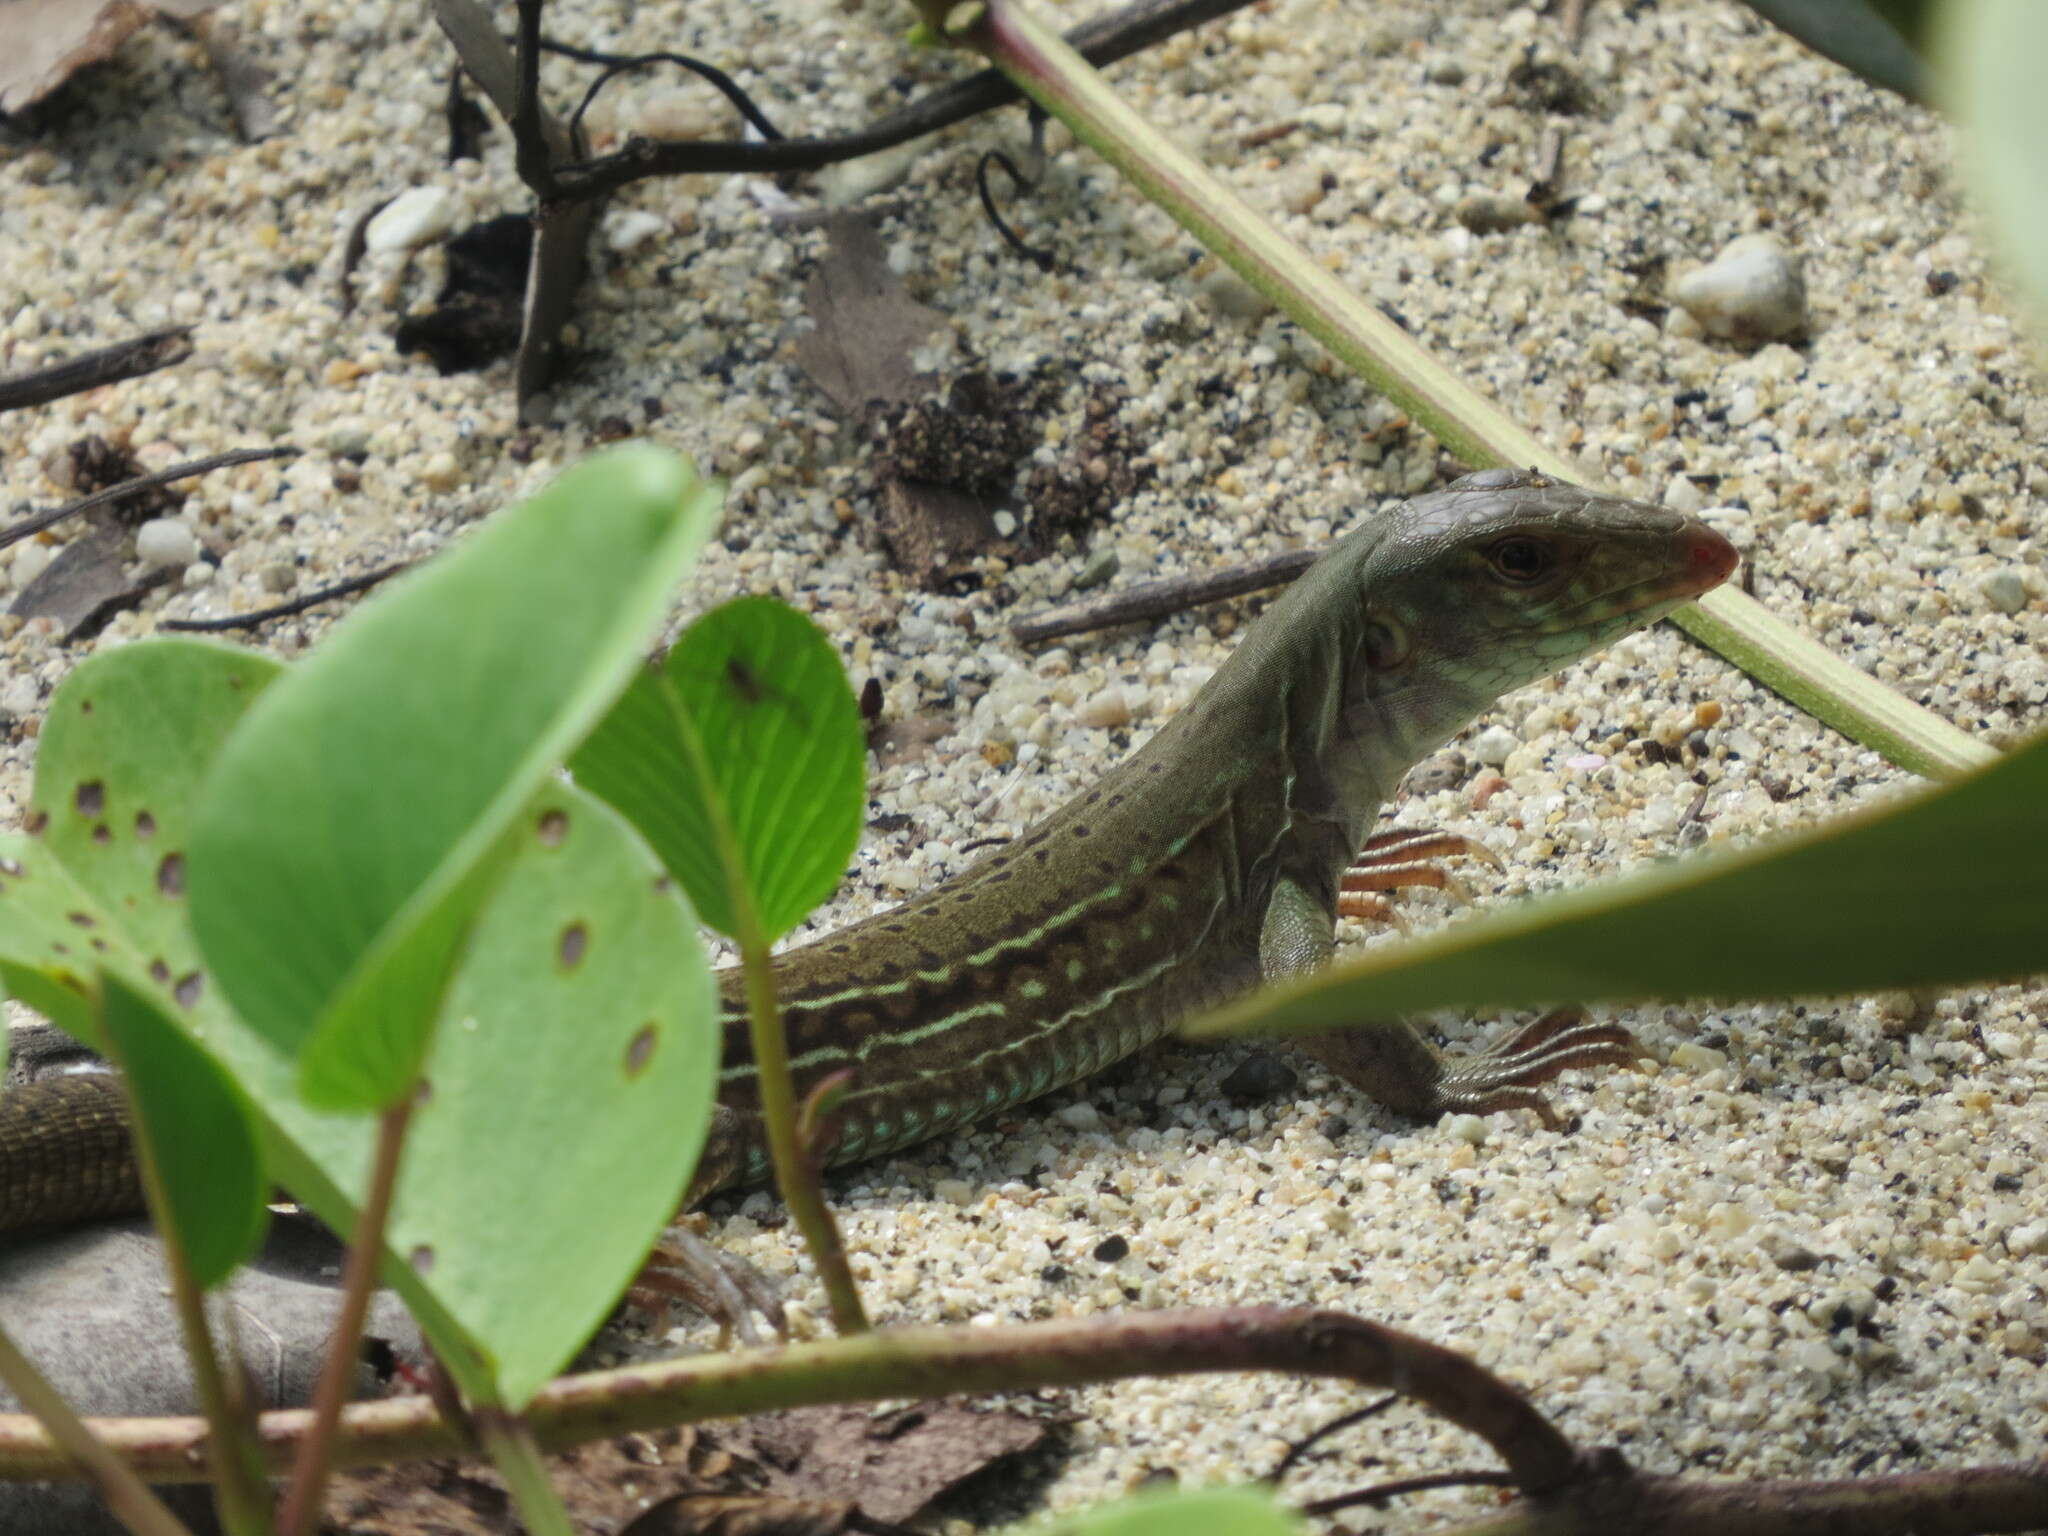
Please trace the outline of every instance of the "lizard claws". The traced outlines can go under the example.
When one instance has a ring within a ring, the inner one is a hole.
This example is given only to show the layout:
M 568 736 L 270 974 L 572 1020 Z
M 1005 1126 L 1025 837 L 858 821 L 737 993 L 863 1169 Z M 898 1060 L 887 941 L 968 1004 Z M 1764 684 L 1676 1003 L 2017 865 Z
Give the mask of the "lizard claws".
M 1436 860 L 1460 856 L 1476 858 L 1500 871 L 1501 859 L 1483 843 L 1459 834 L 1429 829 L 1391 829 L 1373 834 L 1349 869 L 1341 876 L 1338 915 L 1400 924 L 1390 903 L 1378 893 L 1407 888 L 1425 887 L 1441 890 L 1461 903 L 1470 901 L 1470 891 Z
M 1472 1056 L 1448 1059 L 1438 1086 L 1439 1109 L 1479 1114 L 1518 1108 L 1532 1109 L 1549 1129 L 1560 1129 L 1563 1123 L 1537 1088 L 1573 1067 L 1625 1065 L 1645 1055 L 1630 1031 L 1621 1025 L 1588 1023 L 1583 1008 L 1572 1006 L 1553 1009 L 1504 1040 Z
M 744 1260 L 726 1253 L 686 1229 L 672 1228 L 656 1247 L 628 1292 L 628 1303 L 665 1314 L 669 1301 L 681 1300 L 698 1309 L 748 1345 L 764 1342 L 753 1318 L 758 1313 L 778 1337 L 787 1337 L 787 1324 L 780 1293 L 766 1275 Z

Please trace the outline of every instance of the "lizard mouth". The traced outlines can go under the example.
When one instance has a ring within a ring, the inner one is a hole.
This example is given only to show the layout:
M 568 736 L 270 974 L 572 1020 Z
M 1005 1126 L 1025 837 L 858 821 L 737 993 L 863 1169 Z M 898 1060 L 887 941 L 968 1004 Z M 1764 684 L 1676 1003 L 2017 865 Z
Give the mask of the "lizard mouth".
M 1608 592 L 1558 616 L 1543 627 L 1548 632 L 1560 632 L 1607 619 L 1640 613 L 1655 608 L 1671 608 L 1701 595 L 1725 582 L 1741 562 L 1738 551 L 1726 538 L 1704 524 L 1691 522 L 1674 539 L 1676 556 L 1669 567 L 1655 575 Z

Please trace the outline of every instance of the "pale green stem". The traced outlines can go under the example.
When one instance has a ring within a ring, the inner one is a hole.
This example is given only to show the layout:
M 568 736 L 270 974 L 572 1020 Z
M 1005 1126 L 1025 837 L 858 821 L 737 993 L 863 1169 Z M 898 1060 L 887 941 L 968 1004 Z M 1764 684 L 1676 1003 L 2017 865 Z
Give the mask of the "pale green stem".
M 780 1193 L 802 1235 L 825 1288 L 837 1331 L 842 1335 L 860 1334 L 870 1327 L 833 1217 L 823 1198 L 817 1176 L 817 1161 L 803 1144 L 793 1078 L 777 999 L 773 968 L 768 949 L 757 934 L 742 946 L 742 963 L 748 1001 L 750 1033 L 763 1119 Z
M 505 1481 L 529 1536 L 576 1536 L 575 1528 L 557 1490 L 548 1475 L 541 1453 L 524 1421 L 492 1408 L 476 1408 L 471 1417 L 481 1443 Z
M 190 1532 L 120 1456 L 103 1444 L 76 1415 L 48 1379 L 16 1347 L 9 1336 L 0 1330 L 0 1377 L 22 1405 L 42 1425 L 65 1457 L 93 1481 L 110 1510 L 136 1536 L 191 1536 Z
M 172 1220 L 147 1118 L 131 1095 L 131 1114 L 139 1132 L 134 1138 L 139 1176 L 161 1246 L 200 1409 L 214 1430 L 208 1456 L 213 1472 L 215 1505 L 223 1526 L 233 1536 L 268 1536 L 272 1529 L 272 1501 L 253 1431 L 253 1416 L 239 1380 L 231 1384 L 223 1373 L 206 1314 L 204 1293 L 194 1280 L 180 1233 Z
M 1333 353 L 1469 463 L 1533 468 L 1569 482 L 1579 474 L 1334 278 L 1219 179 L 1122 102 L 1095 70 L 1018 0 L 979 0 L 955 6 L 922 0 L 928 24 L 981 52 L 1013 82 Z M 1672 616 L 1682 628 L 1803 709 L 1912 771 L 1944 777 L 1991 760 L 1993 750 L 1886 687 L 1773 616 L 1741 591 L 1723 587 Z
M 769 940 L 761 927 L 739 842 L 720 798 L 696 724 L 664 677 L 660 686 L 678 739 L 709 802 L 712 837 L 726 882 L 735 931 L 728 935 L 739 943 L 761 1115 L 777 1188 L 817 1268 L 837 1330 L 845 1336 L 865 1332 L 869 1326 L 836 1224 L 820 1189 L 816 1163 L 799 1130 L 799 1110 L 777 998 Z

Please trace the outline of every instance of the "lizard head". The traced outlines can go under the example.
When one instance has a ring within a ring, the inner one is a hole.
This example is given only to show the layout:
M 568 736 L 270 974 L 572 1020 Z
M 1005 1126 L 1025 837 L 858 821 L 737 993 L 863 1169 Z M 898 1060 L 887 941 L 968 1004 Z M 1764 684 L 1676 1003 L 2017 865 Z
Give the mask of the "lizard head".
M 1471 475 L 1399 509 L 1363 563 L 1365 692 L 1411 746 L 1427 751 L 1502 694 L 1552 673 L 1722 583 L 1739 563 L 1736 551 L 1721 535 L 1694 518 L 1655 505 L 1597 494 L 1531 473 L 1494 470 Z

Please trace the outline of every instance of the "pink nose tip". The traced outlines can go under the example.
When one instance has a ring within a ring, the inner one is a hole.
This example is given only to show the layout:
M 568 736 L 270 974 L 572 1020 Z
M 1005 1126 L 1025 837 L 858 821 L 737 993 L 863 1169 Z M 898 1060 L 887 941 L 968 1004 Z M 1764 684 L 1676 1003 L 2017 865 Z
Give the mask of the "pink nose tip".
M 1696 580 L 1696 591 L 1705 592 L 1719 585 L 1729 577 L 1739 564 L 1740 558 L 1736 549 L 1725 537 L 1705 525 L 1695 524 L 1688 532 L 1687 562 Z

